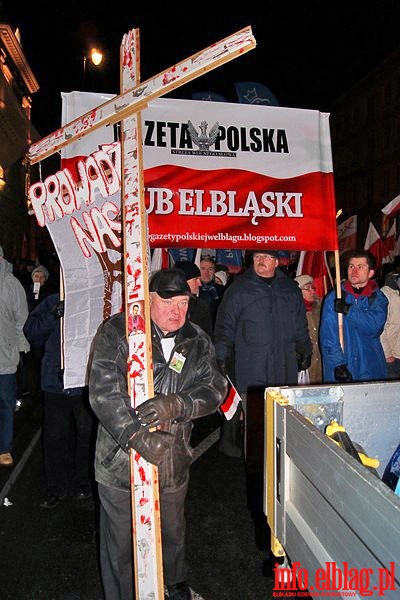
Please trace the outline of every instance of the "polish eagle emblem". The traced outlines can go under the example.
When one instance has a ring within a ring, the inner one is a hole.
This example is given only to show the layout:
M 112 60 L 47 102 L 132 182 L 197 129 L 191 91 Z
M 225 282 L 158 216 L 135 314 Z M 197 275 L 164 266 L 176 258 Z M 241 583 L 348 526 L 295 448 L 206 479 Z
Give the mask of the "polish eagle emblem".
M 214 144 L 218 136 L 219 132 L 219 125 L 217 121 L 211 128 L 209 134 L 207 134 L 208 123 L 206 121 L 202 121 L 199 127 L 200 133 L 196 129 L 190 120 L 188 122 L 188 130 L 193 143 L 197 145 L 200 151 L 208 151 L 210 147 Z

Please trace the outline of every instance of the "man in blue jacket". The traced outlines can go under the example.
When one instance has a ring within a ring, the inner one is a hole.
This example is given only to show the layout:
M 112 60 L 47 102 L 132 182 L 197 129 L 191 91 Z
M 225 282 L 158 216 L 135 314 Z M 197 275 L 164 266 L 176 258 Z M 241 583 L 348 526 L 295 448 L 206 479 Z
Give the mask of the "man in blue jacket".
M 323 365 L 323 377 L 325 382 L 335 382 L 346 383 L 354 381 L 382 380 L 387 378 L 387 368 L 384 352 L 380 339 L 387 317 L 388 300 L 373 278 L 375 274 L 375 259 L 368 251 L 360 250 L 354 250 L 348 257 L 347 279 L 341 283 L 342 297 L 337 299 L 335 291 L 329 292 L 324 301 L 321 314 L 319 339 Z M 340 342 L 338 318 L 340 312 L 343 316 L 343 349 Z

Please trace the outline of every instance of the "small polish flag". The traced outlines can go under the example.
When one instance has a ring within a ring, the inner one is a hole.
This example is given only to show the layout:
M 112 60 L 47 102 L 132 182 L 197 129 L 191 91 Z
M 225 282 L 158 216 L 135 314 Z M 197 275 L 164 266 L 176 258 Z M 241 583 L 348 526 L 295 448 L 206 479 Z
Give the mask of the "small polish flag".
M 339 245 L 339 249 L 340 253 L 350 250 L 355 250 L 357 246 L 357 215 L 353 215 L 344 221 L 339 225 L 337 227 Z
M 386 254 L 384 246 L 384 243 L 374 225 L 370 222 L 368 231 L 364 246 L 364 250 L 368 251 L 375 257 L 376 261 L 376 267 L 377 269 L 382 266 L 383 258 Z
M 161 269 L 168 268 L 169 266 L 169 254 L 168 249 L 164 248 L 155 248 L 153 251 L 153 255 L 151 259 L 151 264 L 150 269 L 151 273 L 152 273 Z
M 220 409 L 227 420 L 230 420 L 235 414 L 239 404 L 241 398 L 238 392 L 228 377 L 227 378 L 229 385 L 229 390 L 226 399 L 220 407 Z

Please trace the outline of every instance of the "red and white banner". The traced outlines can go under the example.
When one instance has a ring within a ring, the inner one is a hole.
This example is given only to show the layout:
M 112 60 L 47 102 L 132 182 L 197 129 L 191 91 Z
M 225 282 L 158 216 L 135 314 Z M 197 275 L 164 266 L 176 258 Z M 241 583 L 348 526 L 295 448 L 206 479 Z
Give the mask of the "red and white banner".
M 322 299 L 333 286 L 330 271 L 327 263 L 326 252 L 318 251 L 302 251 L 300 254 L 296 271 L 296 277 L 305 274 L 310 275 L 313 279 L 313 284 L 317 295 Z
M 376 263 L 376 269 L 380 268 L 382 264 L 384 257 L 386 253 L 384 243 L 376 229 L 372 223 L 370 223 L 365 242 L 364 246 L 364 250 L 368 251 L 375 257 Z
M 170 267 L 170 257 L 167 248 L 155 248 L 152 256 L 151 261 L 150 272 L 152 273 L 156 271 L 161 269 Z
M 159 99 L 142 113 L 143 125 L 144 175 L 151 247 L 260 248 L 267 246 L 283 250 L 337 250 L 338 246 L 329 125 L 329 114 L 317 111 L 213 102 Z M 77 216 L 82 204 L 91 205 L 97 195 L 103 195 L 103 203 L 108 201 L 115 188 L 114 171 L 109 163 L 111 158 L 118 174 L 118 149 L 107 145 L 86 161 L 81 161 L 78 174 L 69 162 L 71 171 L 58 173 L 49 182 L 32 186 L 30 196 L 39 225 L 51 223 L 67 214 Z M 71 177 L 76 182 L 83 177 L 84 190 L 87 182 L 89 196 L 85 202 L 81 193 L 72 194 Z M 67 191 L 67 207 L 62 196 Z M 74 156 L 83 156 L 79 149 Z M 115 225 L 116 219 L 108 215 Z
M 392 261 L 395 255 L 396 239 L 396 225 L 395 220 L 391 226 L 383 241 L 385 254 L 384 254 L 382 262 L 383 264 Z
M 152 103 L 143 114 L 143 131 L 146 201 L 149 218 L 150 245 L 155 246 L 180 246 L 215 248 L 261 248 L 266 246 L 284 250 L 334 250 L 338 248 L 329 123 L 329 114 L 316 111 L 236 104 L 161 99 Z
M 329 123 L 329 114 L 316 111 L 212 102 L 158 99 L 142 112 L 143 163 L 150 246 L 154 248 L 180 247 L 253 249 L 267 247 L 284 250 L 336 250 L 338 246 Z M 68 388 L 83 385 L 91 341 L 100 322 L 122 308 L 120 164 L 120 143 L 114 140 L 114 128 L 108 127 L 96 131 L 68 147 L 68 154 L 63 151 L 62 170 L 30 187 L 29 194 L 38 225 L 48 227 L 63 268 L 66 300 L 65 337 L 66 354 L 64 386 Z M 108 95 L 73 92 L 63 95 L 63 124 L 113 97 Z
M 353 215 L 340 224 L 337 228 L 338 234 L 339 243 L 339 247 L 340 253 L 350 250 L 355 250 L 357 245 L 357 215 Z

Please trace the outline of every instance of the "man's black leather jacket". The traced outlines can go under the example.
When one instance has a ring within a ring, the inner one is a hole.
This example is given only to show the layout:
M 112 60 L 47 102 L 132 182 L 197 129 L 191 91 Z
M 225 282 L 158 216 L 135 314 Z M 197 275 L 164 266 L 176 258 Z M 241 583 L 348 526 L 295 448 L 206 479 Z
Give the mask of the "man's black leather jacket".
M 185 401 L 185 416 L 177 422 L 168 423 L 163 428 L 175 436 L 174 443 L 159 466 L 160 489 L 167 491 L 181 486 L 187 478 L 192 457 L 190 438 L 193 425 L 192 420 L 215 412 L 225 398 L 227 385 L 217 366 L 213 344 L 208 336 L 197 326 L 187 321 L 176 334 L 175 345 L 168 364 L 163 355 L 160 336 L 156 327 L 152 323 L 152 353 L 154 388 L 155 395 L 177 393 Z M 99 420 L 96 448 L 95 466 L 96 480 L 105 485 L 119 489 L 130 490 L 130 478 L 128 440 L 140 427 L 135 411 L 131 408 L 127 385 L 128 346 L 125 331 L 125 314 L 120 312 L 101 325 L 94 340 L 89 379 L 90 403 Z M 180 374 L 168 367 L 176 352 L 186 358 Z

